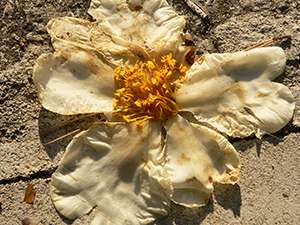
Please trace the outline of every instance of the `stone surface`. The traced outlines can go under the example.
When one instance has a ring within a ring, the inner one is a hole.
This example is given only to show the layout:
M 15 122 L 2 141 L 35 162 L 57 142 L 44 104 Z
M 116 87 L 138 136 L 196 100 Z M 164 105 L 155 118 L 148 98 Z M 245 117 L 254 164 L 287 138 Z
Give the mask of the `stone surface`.
M 300 217 L 300 168 L 299 138 L 300 114 L 299 104 L 300 84 L 300 54 L 300 3 L 293 0 L 233 0 L 229 1 L 219 0 L 199 1 L 210 11 L 209 19 L 204 20 L 196 14 L 181 0 L 168 0 L 179 14 L 184 15 L 187 21 L 185 31 L 190 31 L 195 40 L 194 45 L 198 54 L 217 52 L 232 52 L 245 49 L 267 39 L 290 34 L 292 39 L 281 39 L 272 44 L 282 47 L 287 54 L 287 65 L 285 73 L 275 80 L 284 84 L 292 90 L 296 100 L 296 108 L 293 120 L 284 128 L 275 134 L 259 139 L 231 140 L 238 152 L 242 163 L 241 180 L 235 185 L 216 185 L 213 197 L 204 208 L 186 208 L 172 203 L 170 215 L 151 223 L 156 225 L 171 224 L 296 224 Z M 40 105 L 32 78 L 32 70 L 36 60 L 41 54 L 52 51 L 49 36 L 45 30 L 45 26 L 52 17 L 70 16 L 90 20 L 90 16 L 86 13 L 90 2 L 83 0 L 33 0 L 7 0 L 0 2 L 0 156 L 0 225 L 22 224 L 21 220 L 27 217 L 39 224 L 88 224 L 92 217 L 92 213 L 74 221 L 63 218 L 55 210 L 49 196 L 49 178 L 55 169 L 72 137 L 68 137 L 51 145 L 45 145 L 45 143 L 96 120 L 92 118 L 66 126 L 46 135 L 41 135 L 47 130 L 77 117 L 71 116 L 63 116 L 46 111 Z M 31 182 L 37 194 L 32 205 L 23 201 L 26 187 Z

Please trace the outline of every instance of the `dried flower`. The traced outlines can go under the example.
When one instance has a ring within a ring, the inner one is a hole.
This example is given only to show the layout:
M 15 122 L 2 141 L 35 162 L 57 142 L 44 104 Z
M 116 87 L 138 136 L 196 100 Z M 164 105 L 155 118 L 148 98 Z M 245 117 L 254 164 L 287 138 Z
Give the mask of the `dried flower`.
M 184 24 L 183 17 L 178 16 L 165 0 L 144 1 L 134 0 L 128 1 L 92 0 L 89 12 L 97 21 L 92 22 L 71 18 L 59 18 L 51 20 L 47 27 L 55 52 L 43 55 L 39 58 L 34 69 L 34 78 L 42 105 L 47 109 L 60 114 L 73 114 L 99 112 L 114 115 L 110 122 L 99 122 L 86 131 L 76 135 L 68 147 L 59 167 L 52 177 L 50 194 L 57 210 L 67 218 L 74 219 L 94 210 L 93 224 L 146 224 L 159 217 L 167 214 L 170 206 L 170 200 L 188 207 L 202 206 L 208 202 L 213 190 L 213 182 L 234 184 L 239 179 L 240 165 L 238 156 L 233 146 L 218 131 L 233 137 L 241 138 L 253 135 L 260 137 L 264 134 L 274 132 L 280 129 L 292 118 L 294 107 L 294 100 L 289 88 L 270 81 L 283 72 L 285 67 L 285 56 L 283 50 L 277 47 L 256 49 L 246 52 L 204 55 L 192 65 L 186 62 L 186 54 L 190 51 L 189 47 L 181 46 L 183 42 L 181 34 Z M 205 123 L 208 127 L 190 122 L 178 114 L 179 111 L 191 111 L 198 121 Z M 165 139 L 161 132 L 162 126 L 167 133 Z

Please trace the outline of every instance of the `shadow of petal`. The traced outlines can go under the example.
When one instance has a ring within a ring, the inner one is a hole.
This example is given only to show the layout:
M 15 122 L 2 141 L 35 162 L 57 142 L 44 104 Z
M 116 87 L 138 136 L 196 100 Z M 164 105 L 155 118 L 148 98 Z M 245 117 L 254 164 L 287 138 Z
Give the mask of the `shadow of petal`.
M 214 196 L 218 204 L 222 206 L 225 210 L 230 209 L 233 213 L 235 217 L 240 217 L 240 210 L 242 205 L 241 198 L 241 194 L 239 185 L 235 184 L 235 185 L 222 184 L 216 183 L 215 186 Z

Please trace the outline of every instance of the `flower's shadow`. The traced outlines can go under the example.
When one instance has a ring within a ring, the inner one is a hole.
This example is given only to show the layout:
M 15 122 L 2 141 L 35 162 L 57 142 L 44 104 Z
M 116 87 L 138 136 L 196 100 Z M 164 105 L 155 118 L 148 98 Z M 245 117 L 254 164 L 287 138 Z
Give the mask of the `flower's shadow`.
M 240 209 L 242 204 L 241 199 L 241 193 L 240 188 L 238 184 L 232 185 L 216 183 L 214 193 L 214 197 L 218 204 L 222 206 L 225 210 L 230 209 L 233 213 L 235 218 L 236 216 L 240 217 Z
M 201 224 L 209 214 L 213 213 L 215 209 L 214 208 L 216 203 L 221 206 L 226 210 L 230 209 L 233 213 L 235 217 L 240 216 L 240 209 L 242 204 L 241 201 L 241 197 L 240 188 L 238 184 L 233 185 L 223 184 L 215 184 L 215 189 L 213 197 L 209 201 L 205 206 L 197 208 L 188 208 L 172 203 L 170 213 L 166 216 L 160 219 L 158 219 L 149 225 L 173 225 L 174 223 L 178 225 L 183 224 L 187 224 L 191 225 L 195 224 Z
M 83 216 L 81 218 L 72 220 L 67 218 L 62 215 L 56 210 L 57 213 L 63 222 L 69 225 L 72 225 L 76 220 L 76 224 L 91 224 L 91 222 L 93 215 L 93 210 L 92 210 Z
M 213 212 L 214 210 L 213 200 L 211 198 L 208 203 L 204 206 L 203 207 L 191 208 L 187 208 L 183 206 L 173 203 L 171 203 L 171 207 L 170 211 L 168 215 L 162 218 L 156 220 L 148 225 L 173 225 L 174 223 L 178 225 L 183 224 L 199 224 L 205 219 L 207 215 Z
M 257 156 L 260 157 L 262 146 L 264 142 L 267 142 L 272 145 L 275 146 L 284 141 L 284 137 L 292 130 L 291 125 L 292 121 L 279 131 L 273 134 L 268 134 L 264 135 L 261 139 L 259 139 L 255 137 L 250 137 L 242 139 L 237 139 L 231 140 L 231 142 L 238 153 L 239 151 L 243 152 L 247 151 L 252 148 L 255 147 Z
M 59 215 L 63 222 L 69 225 L 73 224 L 75 220 L 71 220 L 67 218 L 62 215 L 57 211 L 56 211 L 58 215 Z

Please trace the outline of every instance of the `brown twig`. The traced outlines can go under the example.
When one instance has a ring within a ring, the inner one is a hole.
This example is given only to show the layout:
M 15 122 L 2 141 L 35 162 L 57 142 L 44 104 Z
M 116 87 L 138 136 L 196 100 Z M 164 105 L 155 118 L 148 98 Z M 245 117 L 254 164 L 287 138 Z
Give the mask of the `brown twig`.
M 77 121 L 83 119 L 96 115 L 101 114 L 99 113 L 95 113 L 88 115 L 76 118 L 76 119 L 70 121 L 63 124 L 50 129 L 43 133 L 42 135 L 44 135 L 52 131 L 62 127 L 69 124 Z
M 277 40 L 286 38 L 291 39 L 291 35 L 284 35 L 286 36 L 275 37 L 262 42 L 258 44 L 252 46 L 242 51 L 248 51 L 255 48 L 260 48 L 272 43 L 272 42 L 277 41 Z
M 56 139 L 46 143 L 43 145 L 48 145 L 56 142 L 57 141 L 62 139 L 68 136 L 83 130 L 88 128 L 97 123 L 98 122 L 103 121 L 106 119 L 104 118 L 101 119 L 96 121 L 83 127 L 78 129 L 71 132 Z

